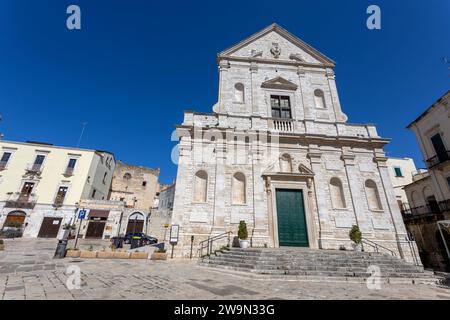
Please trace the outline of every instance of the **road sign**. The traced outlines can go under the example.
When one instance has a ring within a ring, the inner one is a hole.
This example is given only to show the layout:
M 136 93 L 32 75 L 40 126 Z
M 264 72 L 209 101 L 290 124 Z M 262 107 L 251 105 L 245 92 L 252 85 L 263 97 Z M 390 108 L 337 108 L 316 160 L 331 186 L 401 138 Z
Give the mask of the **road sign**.
M 179 226 L 177 225 L 172 225 L 170 229 L 170 241 L 168 241 L 172 244 L 176 244 L 178 243 L 179 231 Z
M 81 209 L 83 210 L 79 210 L 79 214 L 78 217 L 80 220 L 84 220 L 86 217 L 86 213 L 87 213 L 85 209 Z

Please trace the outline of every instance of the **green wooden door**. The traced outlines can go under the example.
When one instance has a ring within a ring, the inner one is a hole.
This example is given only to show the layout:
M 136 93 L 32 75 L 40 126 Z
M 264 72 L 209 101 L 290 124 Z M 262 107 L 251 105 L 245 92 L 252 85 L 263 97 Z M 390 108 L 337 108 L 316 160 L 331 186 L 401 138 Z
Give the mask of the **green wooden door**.
M 278 228 L 279 246 L 288 246 L 309 247 L 303 199 L 303 195 L 301 190 L 277 189 L 276 192 L 276 198 L 277 216 Z

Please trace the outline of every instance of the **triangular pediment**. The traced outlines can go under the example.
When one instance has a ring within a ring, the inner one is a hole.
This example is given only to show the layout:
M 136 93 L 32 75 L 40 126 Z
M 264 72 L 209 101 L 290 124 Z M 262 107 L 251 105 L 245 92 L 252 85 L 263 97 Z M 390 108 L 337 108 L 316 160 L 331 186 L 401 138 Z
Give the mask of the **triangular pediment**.
M 287 90 L 291 90 L 295 91 L 296 90 L 298 86 L 295 84 L 287 80 L 280 76 L 277 77 L 273 79 L 269 80 L 268 80 L 262 83 L 261 87 L 264 88 L 280 89 Z
M 297 37 L 276 24 L 272 24 L 266 28 L 256 33 L 228 49 L 221 52 L 218 56 L 221 58 L 229 57 L 253 59 L 286 61 L 309 64 L 324 64 L 330 66 L 334 66 L 334 61 L 324 55 Z

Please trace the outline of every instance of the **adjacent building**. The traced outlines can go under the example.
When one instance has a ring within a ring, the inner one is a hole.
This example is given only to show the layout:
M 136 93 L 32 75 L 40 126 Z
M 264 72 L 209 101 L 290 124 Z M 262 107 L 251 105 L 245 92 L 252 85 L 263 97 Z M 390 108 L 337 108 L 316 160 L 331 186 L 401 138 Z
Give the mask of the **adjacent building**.
M 107 200 L 115 165 L 114 154 L 104 151 L 54 146 L 50 144 L 37 142 L 16 142 L 0 140 L 0 227 L 8 226 L 13 220 L 23 226 L 23 237 L 57 237 L 65 223 L 74 222 L 80 199 Z
M 174 201 L 176 185 L 174 181 L 172 184 L 166 185 L 161 185 L 158 195 L 157 207 L 152 210 L 150 218 L 149 229 L 149 234 L 153 236 L 162 241 L 165 240 L 168 235 L 167 233 L 167 229 L 171 222 Z
M 247 224 L 251 245 L 255 247 L 271 247 L 290 246 L 326 249 L 352 248 L 348 233 L 352 225 L 359 225 L 364 238 L 375 242 L 392 251 L 399 257 L 410 261 L 414 260 L 415 244 L 407 239 L 407 235 L 389 174 L 388 160 L 383 149 L 389 140 L 380 136 L 373 124 L 349 124 L 340 104 L 334 73 L 335 62 L 278 25 L 273 24 L 219 54 L 217 60 L 219 71 L 219 84 L 218 101 L 213 107 L 213 113 L 185 111 L 183 123 L 177 126 L 179 157 L 172 222 L 180 232 L 174 254 L 178 256 L 189 256 L 192 235 L 195 245 L 211 236 L 229 234 L 236 237 L 239 223 L 243 219 Z M 218 240 L 214 245 L 225 245 Z
M 450 91 L 448 91 L 408 126 L 415 134 L 428 170 L 423 170 L 413 177 L 413 182 L 404 187 L 411 207 L 404 212 L 404 220 L 408 230 L 418 245 L 423 264 L 428 267 L 444 270 L 450 270 L 450 229 L 439 230 L 438 221 L 450 220 L 450 101 Z
M 403 213 L 405 209 L 409 209 L 408 199 L 404 187 L 409 184 L 413 181 L 413 175 L 417 174 L 418 172 L 413 159 L 407 158 L 389 157 L 387 161 L 388 168 L 390 177 L 393 185 L 398 206 L 401 212 Z

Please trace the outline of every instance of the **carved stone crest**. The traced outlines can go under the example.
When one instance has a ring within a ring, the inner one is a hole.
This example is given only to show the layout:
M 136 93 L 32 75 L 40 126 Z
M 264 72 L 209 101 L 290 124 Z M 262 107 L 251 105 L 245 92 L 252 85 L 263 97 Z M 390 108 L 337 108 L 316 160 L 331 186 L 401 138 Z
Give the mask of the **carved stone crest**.
M 276 59 L 279 58 L 279 57 L 281 53 L 281 48 L 280 48 L 278 43 L 272 43 L 272 46 L 270 50 L 271 53 Z

